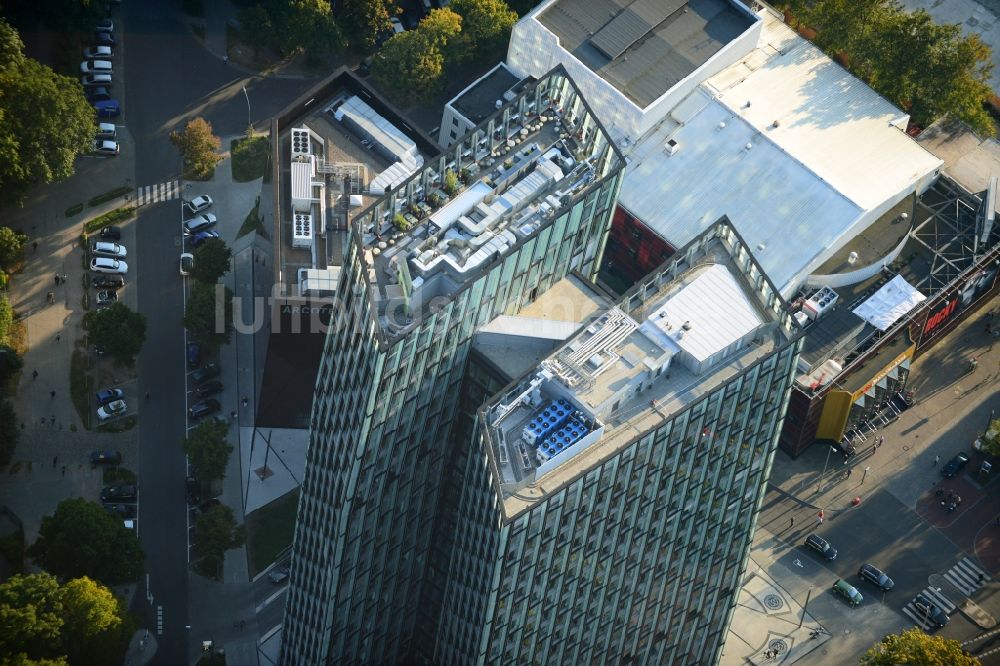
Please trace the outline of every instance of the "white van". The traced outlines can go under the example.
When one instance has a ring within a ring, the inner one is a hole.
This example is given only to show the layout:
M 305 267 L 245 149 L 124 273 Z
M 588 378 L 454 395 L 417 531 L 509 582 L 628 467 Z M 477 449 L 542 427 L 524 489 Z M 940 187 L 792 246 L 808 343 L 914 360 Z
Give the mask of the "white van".
M 82 74 L 92 74 L 101 73 L 112 74 L 112 62 L 105 60 L 91 60 L 82 62 L 81 61 L 80 68 Z
M 112 140 L 116 139 L 116 125 L 112 123 L 102 123 L 104 122 L 98 124 L 98 128 L 96 134 L 96 138 L 104 140 Z

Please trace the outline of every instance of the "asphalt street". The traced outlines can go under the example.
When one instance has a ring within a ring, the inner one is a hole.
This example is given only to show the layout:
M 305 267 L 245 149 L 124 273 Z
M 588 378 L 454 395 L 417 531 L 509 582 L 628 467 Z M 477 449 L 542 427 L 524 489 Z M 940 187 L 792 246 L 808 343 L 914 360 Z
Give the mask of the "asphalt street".
M 183 325 L 183 282 L 178 273 L 178 256 L 181 251 L 180 200 L 143 206 L 136 222 L 136 241 L 142 261 L 135 266 L 132 278 L 138 289 L 138 308 L 147 318 L 147 338 L 138 362 L 140 396 L 148 391 L 151 397 L 143 406 L 139 427 L 140 447 L 139 471 L 143 497 L 140 515 L 140 533 L 147 558 L 149 589 L 137 596 L 133 610 L 140 613 L 146 626 L 157 627 L 159 648 L 153 664 L 184 664 L 203 637 L 196 627 L 188 627 L 188 574 L 186 544 L 185 460 L 181 445 L 185 430 L 185 377 Z M 241 134 L 247 127 L 247 101 L 242 89 L 246 85 L 255 124 L 265 126 L 272 114 L 304 91 L 312 83 L 293 79 L 249 79 L 206 51 L 173 8 L 159 3 L 125 3 L 117 16 L 121 67 L 117 95 L 124 100 L 125 114 L 117 122 L 126 126 L 135 143 L 135 186 L 152 185 L 179 178 L 182 165 L 176 150 L 168 141 L 169 133 L 199 114 L 211 122 L 218 136 Z

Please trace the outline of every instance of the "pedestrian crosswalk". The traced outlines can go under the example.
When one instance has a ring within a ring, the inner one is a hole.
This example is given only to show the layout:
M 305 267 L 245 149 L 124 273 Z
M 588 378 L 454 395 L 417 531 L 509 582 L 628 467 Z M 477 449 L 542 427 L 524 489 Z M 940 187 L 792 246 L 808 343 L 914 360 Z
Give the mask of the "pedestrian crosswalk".
M 180 192 L 179 181 L 175 180 L 137 188 L 136 193 L 136 206 L 142 206 L 148 204 L 171 200 L 179 198 Z
M 938 627 L 928 616 L 928 612 L 917 607 L 913 600 L 910 600 L 902 610 L 916 625 L 925 631 L 929 631 Z M 931 587 L 927 587 L 920 593 L 925 597 L 935 606 L 939 608 L 946 614 L 950 616 L 956 609 L 955 604 L 942 593 L 939 588 Z
M 968 557 L 965 557 L 952 567 L 949 571 L 944 574 L 944 578 L 966 595 L 971 595 L 977 590 L 990 580 L 990 576 L 984 570 Z

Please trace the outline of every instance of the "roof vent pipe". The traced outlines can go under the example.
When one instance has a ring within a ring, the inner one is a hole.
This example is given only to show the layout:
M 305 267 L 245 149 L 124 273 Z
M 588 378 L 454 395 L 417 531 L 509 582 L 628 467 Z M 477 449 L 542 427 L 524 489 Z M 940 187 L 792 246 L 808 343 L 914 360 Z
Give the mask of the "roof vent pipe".
M 687 322 L 686 320 L 682 326 L 684 330 L 691 330 L 692 326 L 691 322 L 688 320 Z
M 744 108 L 750 108 L 751 106 L 751 101 L 749 100 L 744 104 Z
M 495 108 L 499 110 L 502 106 L 503 104 L 502 100 L 498 99 L 495 102 Z
M 744 148 L 748 151 L 752 149 L 753 145 L 753 144 L 749 142 L 745 144 Z
M 849 265 L 851 265 L 855 264 L 858 258 L 858 253 L 854 251 L 853 251 L 848 254 L 847 261 Z
M 780 124 L 780 121 L 777 119 L 775 119 L 772 124 L 773 129 L 774 128 L 778 128 Z
M 726 125 L 725 121 L 720 121 L 718 124 L 718 129 L 721 130 L 725 128 L 727 126 Z

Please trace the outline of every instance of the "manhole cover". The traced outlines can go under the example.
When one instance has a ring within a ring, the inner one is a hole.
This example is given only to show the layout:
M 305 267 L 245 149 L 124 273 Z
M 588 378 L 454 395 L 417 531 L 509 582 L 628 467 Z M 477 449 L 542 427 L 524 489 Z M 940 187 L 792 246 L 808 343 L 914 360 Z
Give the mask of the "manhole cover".
M 764 597 L 764 603 L 767 608 L 771 610 L 776 610 L 782 608 L 784 605 L 783 599 L 779 595 L 773 594 L 769 594 Z
M 769 641 L 767 648 L 777 655 L 783 654 L 788 650 L 788 646 L 786 642 L 782 639 L 776 639 Z

